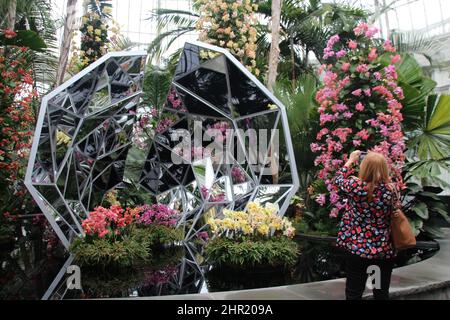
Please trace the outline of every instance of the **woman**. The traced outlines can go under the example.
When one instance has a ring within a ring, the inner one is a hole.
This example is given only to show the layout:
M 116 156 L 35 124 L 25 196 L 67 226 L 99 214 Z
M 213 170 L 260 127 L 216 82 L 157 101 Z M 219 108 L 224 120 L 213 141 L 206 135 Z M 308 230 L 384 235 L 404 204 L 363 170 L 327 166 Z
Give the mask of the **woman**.
M 389 300 L 389 289 L 393 263 L 396 253 L 391 238 L 390 222 L 392 214 L 397 214 L 393 208 L 393 199 L 394 193 L 391 188 L 387 161 L 383 155 L 375 152 L 369 152 L 360 164 L 359 177 L 350 176 L 354 164 L 359 161 L 361 151 L 355 151 L 350 156 L 346 164 L 337 173 L 334 179 L 335 184 L 346 194 L 347 202 L 347 210 L 343 215 L 340 223 L 337 241 L 337 246 L 346 250 L 346 272 L 347 276 L 346 287 L 346 299 L 351 300 L 361 299 L 365 288 L 368 274 L 372 274 L 374 268 L 367 269 L 371 266 L 379 266 L 381 280 L 378 286 L 374 285 L 373 293 L 376 300 Z

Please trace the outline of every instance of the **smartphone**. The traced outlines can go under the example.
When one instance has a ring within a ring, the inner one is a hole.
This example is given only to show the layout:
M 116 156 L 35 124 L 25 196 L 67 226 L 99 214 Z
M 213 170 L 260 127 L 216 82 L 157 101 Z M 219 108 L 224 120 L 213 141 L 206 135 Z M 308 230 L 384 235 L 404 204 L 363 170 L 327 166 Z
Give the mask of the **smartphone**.
M 362 162 L 366 156 L 367 154 L 367 152 L 361 152 L 359 158 L 360 162 Z

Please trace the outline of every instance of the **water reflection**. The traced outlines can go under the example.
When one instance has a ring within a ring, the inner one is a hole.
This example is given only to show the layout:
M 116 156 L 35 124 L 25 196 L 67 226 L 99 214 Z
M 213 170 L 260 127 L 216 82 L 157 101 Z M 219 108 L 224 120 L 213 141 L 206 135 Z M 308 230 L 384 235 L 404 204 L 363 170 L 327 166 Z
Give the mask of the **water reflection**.
M 20 238 L 12 248 L 1 250 L 0 299 L 39 299 L 43 297 L 51 299 L 123 298 L 191 294 L 196 293 L 250 289 L 313 282 L 345 277 L 342 271 L 344 266 L 343 254 L 333 247 L 331 243 L 300 241 L 301 254 L 295 267 L 291 269 L 250 268 L 246 270 L 217 269 L 207 265 L 201 254 L 201 245 L 194 242 L 155 251 L 152 261 L 145 265 L 128 269 L 100 269 L 81 267 L 81 290 L 68 290 L 66 268 L 72 263 L 58 245 L 49 251 L 41 237 L 28 236 Z M 398 266 L 420 261 L 434 254 L 435 250 L 426 250 L 410 249 L 399 257 Z

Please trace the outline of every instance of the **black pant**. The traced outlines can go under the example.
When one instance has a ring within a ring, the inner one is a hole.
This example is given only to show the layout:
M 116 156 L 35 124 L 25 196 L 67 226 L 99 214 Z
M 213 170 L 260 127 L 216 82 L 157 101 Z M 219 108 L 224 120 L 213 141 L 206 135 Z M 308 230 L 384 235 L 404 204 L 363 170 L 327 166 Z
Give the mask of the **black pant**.
M 391 259 L 387 260 L 380 260 L 360 258 L 360 257 L 353 254 L 347 253 L 345 262 L 347 279 L 346 280 L 346 300 L 359 300 L 361 299 L 366 286 L 367 279 L 369 274 L 374 274 L 367 269 L 371 266 L 378 266 L 380 269 L 380 285 L 378 289 L 374 284 L 373 289 L 374 300 L 389 300 L 389 290 L 391 277 L 393 266 L 393 262 Z

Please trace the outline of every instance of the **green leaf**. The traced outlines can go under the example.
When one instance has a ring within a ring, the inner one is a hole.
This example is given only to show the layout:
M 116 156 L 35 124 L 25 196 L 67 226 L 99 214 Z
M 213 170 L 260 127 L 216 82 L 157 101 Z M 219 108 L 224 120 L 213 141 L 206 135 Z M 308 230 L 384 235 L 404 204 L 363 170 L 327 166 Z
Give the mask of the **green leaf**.
M 430 120 L 425 125 L 423 130 L 418 130 L 415 138 L 411 140 L 410 144 L 412 148 L 417 150 L 417 154 L 421 160 L 427 160 L 431 159 L 436 160 L 447 158 L 450 156 L 450 95 L 443 95 L 438 99 L 431 96 L 428 100 L 428 104 L 426 108 L 426 113 L 425 118 Z
M 423 228 L 425 232 L 429 233 L 432 237 L 436 238 L 440 238 L 444 236 L 444 234 L 442 230 L 438 226 L 426 224 Z
M 422 202 L 420 202 L 414 206 L 412 210 L 420 217 L 423 219 L 427 220 L 429 217 L 428 208 L 426 204 Z
M 32 50 L 42 52 L 47 48 L 47 46 L 42 38 L 35 31 L 29 30 L 17 30 L 17 36 L 11 39 L 6 38 L 2 33 L 0 36 L 0 44 L 8 46 L 18 46 L 30 48 Z
M 407 183 L 407 187 L 410 191 L 410 193 L 417 193 L 421 191 L 422 191 L 422 186 L 418 184 L 414 183 Z
M 424 192 L 426 191 L 418 193 L 418 195 L 424 197 L 431 198 L 435 200 L 440 201 L 440 199 L 435 193 L 429 192 Z
M 410 219 L 410 223 L 411 227 L 413 230 L 415 236 L 418 236 L 423 226 L 423 221 L 419 219 L 415 219 L 415 220 Z
M 442 95 L 439 100 L 437 104 L 434 108 L 431 118 L 426 127 L 427 132 L 432 132 L 435 134 L 440 134 L 450 136 L 450 95 Z

